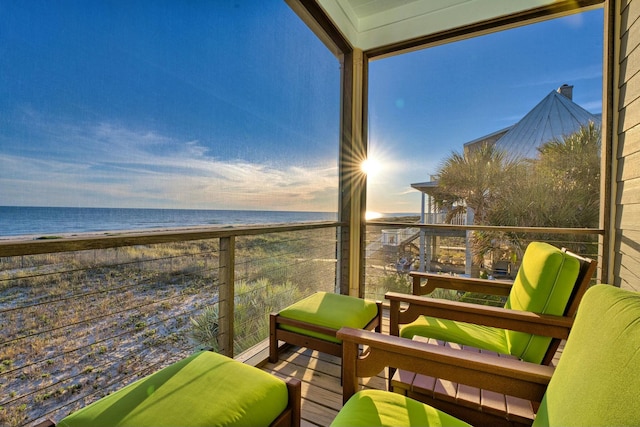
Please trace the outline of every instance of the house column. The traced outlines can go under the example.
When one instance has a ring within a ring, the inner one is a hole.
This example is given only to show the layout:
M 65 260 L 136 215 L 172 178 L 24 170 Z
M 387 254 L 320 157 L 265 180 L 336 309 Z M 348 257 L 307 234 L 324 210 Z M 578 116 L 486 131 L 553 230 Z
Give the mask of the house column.
M 361 50 L 356 49 L 343 55 L 341 120 L 341 135 L 339 159 L 340 195 L 339 218 L 341 222 L 349 224 L 341 227 L 339 238 L 338 283 L 340 293 L 360 297 L 364 297 L 364 243 L 366 227 L 365 221 L 366 203 L 366 176 L 362 171 L 361 166 L 367 155 L 367 76 L 368 66 L 366 57 Z

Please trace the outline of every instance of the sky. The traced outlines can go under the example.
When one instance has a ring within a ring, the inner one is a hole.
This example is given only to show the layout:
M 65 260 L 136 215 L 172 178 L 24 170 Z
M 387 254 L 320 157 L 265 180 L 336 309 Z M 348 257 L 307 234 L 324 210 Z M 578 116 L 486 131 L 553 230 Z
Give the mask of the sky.
M 281 0 L 191 1 L 162 1 L 0 0 L 0 205 L 337 211 L 340 63 Z M 369 127 L 370 157 L 381 166 L 369 174 L 367 210 L 382 212 L 420 212 L 420 194 L 409 184 L 428 181 L 439 165 L 453 150 L 461 151 L 462 144 L 515 123 L 551 91 L 565 83 L 574 85 L 574 101 L 595 114 L 601 111 L 602 75 L 602 10 L 597 11 L 370 62 Z

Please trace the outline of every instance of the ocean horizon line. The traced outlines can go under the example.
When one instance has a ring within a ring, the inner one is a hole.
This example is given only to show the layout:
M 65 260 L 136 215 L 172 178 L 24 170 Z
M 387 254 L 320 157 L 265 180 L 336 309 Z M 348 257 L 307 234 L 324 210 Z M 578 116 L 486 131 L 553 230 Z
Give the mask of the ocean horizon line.
M 306 222 L 315 221 L 335 221 L 339 218 L 337 212 L 315 211 L 236 210 L 228 209 L 184 209 L 162 208 L 123 208 L 20 206 L 0 206 L 0 238 L 49 236 L 60 234 L 78 234 L 114 232 L 133 232 L 145 230 L 159 230 L 182 229 L 191 227 L 230 226 Z M 381 217 L 408 216 L 419 215 L 411 213 L 384 213 Z

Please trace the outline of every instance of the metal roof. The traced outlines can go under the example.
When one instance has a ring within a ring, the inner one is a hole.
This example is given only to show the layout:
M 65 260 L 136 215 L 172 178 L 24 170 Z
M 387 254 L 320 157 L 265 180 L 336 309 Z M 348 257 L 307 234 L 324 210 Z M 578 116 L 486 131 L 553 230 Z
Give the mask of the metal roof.
M 495 143 L 497 147 L 512 155 L 527 158 L 536 158 L 538 153 L 537 148 L 543 144 L 555 138 L 559 139 L 575 132 L 582 126 L 587 124 L 591 121 L 601 126 L 601 116 L 589 112 L 572 101 L 572 86 L 564 85 L 557 90 L 552 91 L 518 122 L 512 126 L 478 138 L 464 144 L 465 152 L 486 143 Z M 411 184 L 411 187 L 424 193 L 429 193 L 429 190 L 438 186 L 438 181 L 431 181 Z M 568 94 L 564 96 L 561 91 Z
M 428 193 L 429 190 L 438 187 L 438 181 L 428 181 L 430 182 L 415 183 L 411 184 L 411 187 L 415 189 L 424 193 Z
M 591 121 L 600 126 L 602 117 L 593 114 L 581 107 L 566 96 L 554 90 L 550 93 L 517 123 L 512 127 L 500 138 L 496 142 L 496 147 L 506 151 L 511 154 L 529 158 L 537 157 L 537 148 L 555 138 L 559 139 L 575 132 L 582 126 L 587 124 Z

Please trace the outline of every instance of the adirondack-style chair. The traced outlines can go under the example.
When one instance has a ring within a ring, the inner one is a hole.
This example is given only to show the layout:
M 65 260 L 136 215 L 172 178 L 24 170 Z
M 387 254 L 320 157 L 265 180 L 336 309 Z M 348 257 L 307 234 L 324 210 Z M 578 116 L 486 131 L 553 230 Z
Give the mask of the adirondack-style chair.
M 513 284 L 501 281 L 468 278 L 417 272 L 410 273 L 414 280 L 414 295 L 387 292 L 386 298 L 390 300 L 390 334 L 410 338 L 416 335 L 512 355 L 528 362 L 547 364 L 551 362 L 561 340 L 566 338 L 580 301 L 596 269 L 595 261 L 542 242 L 531 242 L 526 250 L 520 268 Z M 503 308 L 423 297 L 436 288 L 445 288 L 463 291 L 509 296 Z M 421 281 L 426 279 L 426 284 L 422 286 Z

